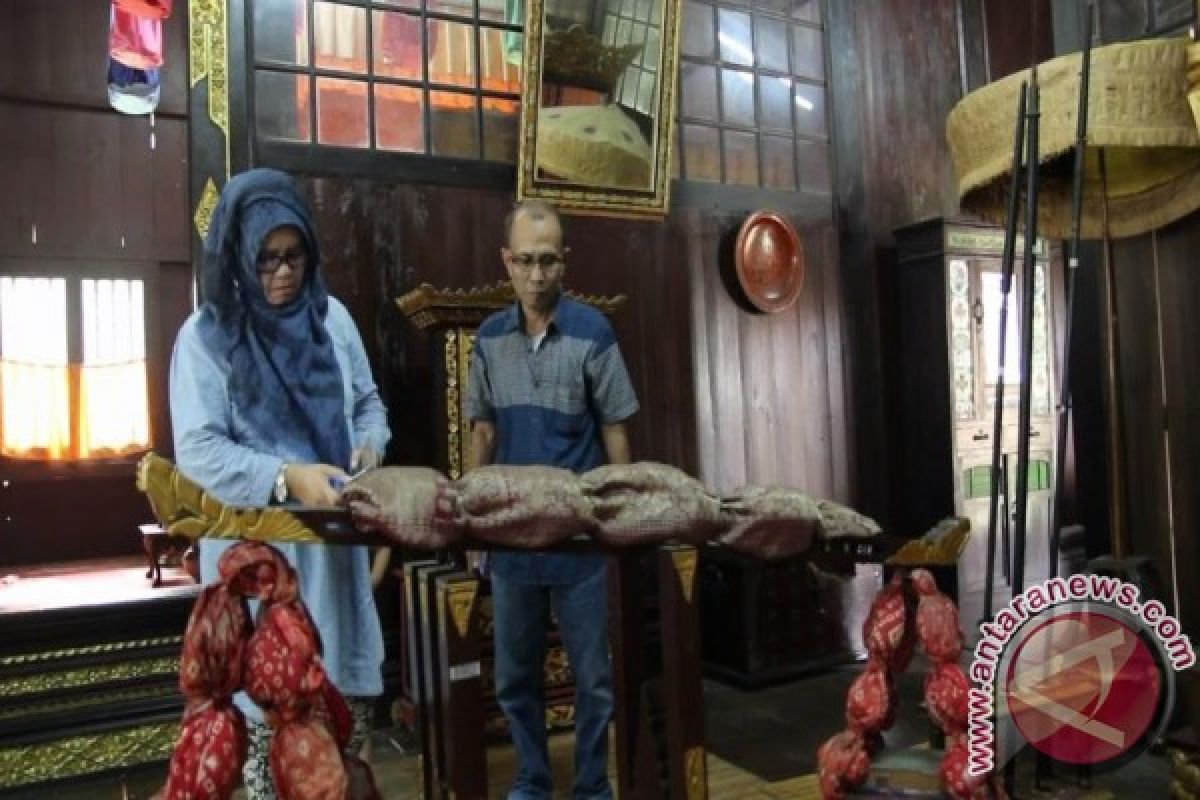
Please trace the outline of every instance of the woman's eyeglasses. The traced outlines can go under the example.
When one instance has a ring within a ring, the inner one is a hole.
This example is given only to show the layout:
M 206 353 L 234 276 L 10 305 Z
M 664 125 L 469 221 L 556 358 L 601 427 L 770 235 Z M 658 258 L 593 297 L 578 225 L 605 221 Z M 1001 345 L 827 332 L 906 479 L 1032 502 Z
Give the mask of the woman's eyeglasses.
M 302 248 L 293 248 L 281 253 L 279 252 L 264 251 L 259 254 L 256 261 L 257 271 L 260 275 L 271 275 L 278 271 L 282 265 L 286 262 L 291 270 L 298 270 L 305 266 L 307 258 L 307 251 Z

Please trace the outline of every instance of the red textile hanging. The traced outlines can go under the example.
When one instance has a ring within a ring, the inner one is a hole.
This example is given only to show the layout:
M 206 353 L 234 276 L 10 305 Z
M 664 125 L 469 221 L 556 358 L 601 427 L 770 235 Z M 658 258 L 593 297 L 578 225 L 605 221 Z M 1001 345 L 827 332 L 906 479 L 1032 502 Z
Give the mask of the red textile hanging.
M 172 0 L 113 0 L 113 6 L 137 16 L 149 19 L 165 20 L 170 16 L 172 9 Z
M 162 20 L 138 16 L 114 4 L 111 8 L 109 51 L 112 57 L 126 66 L 144 70 L 161 68 L 164 62 L 163 51 Z

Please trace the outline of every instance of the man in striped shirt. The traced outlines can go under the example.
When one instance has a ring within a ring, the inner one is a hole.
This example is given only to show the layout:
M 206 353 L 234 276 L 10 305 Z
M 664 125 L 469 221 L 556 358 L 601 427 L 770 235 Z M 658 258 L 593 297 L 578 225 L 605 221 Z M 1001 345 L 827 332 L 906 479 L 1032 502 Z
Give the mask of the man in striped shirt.
M 605 463 L 630 463 L 631 455 L 625 423 L 639 408 L 611 326 L 601 312 L 564 296 L 562 289 L 566 251 L 558 212 L 544 202 L 528 201 L 516 207 L 506 222 L 508 241 L 501 253 L 519 302 L 485 320 L 477 333 L 467 392 L 467 410 L 472 422 L 472 467 L 493 463 L 555 466 L 581 473 Z M 509 720 L 520 767 L 507 800 L 549 800 L 553 789 L 547 750 L 542 679 L 549 614 L 553 611 L 576 681 L 574 800 L 612 800 L 607 773 L 607 729 L 612 711 L 611 667 L 607 634 L 607 582 L 603 555 L 501 552 L 489 557 L 495 627 L 497 701 Z

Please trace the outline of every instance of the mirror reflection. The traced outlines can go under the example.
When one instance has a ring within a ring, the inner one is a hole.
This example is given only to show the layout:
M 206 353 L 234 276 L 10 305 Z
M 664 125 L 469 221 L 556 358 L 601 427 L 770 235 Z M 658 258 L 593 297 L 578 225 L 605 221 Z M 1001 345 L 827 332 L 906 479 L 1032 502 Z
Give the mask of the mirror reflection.
M 664 0 L 548 0 L 544 5 L 541 82 L 536 127 L 534 178 L 540 182 L 614 188 L 648 190 L 654 188 L 656 119 L 660 106 Z

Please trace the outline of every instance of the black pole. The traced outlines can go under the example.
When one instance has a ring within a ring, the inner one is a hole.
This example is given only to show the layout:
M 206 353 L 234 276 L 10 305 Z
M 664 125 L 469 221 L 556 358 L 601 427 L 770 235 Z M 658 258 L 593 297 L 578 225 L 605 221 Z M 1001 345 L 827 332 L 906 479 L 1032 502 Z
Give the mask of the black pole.
M 1016 516 L 1014 528 L 1014 578 L 1011 585 L 1013 597 L 1023 591 L 1027 537 L 1027 500 L 1030 427 L 1032 341 L 1034 301 L 1034 283 L 1036 278 L 1035 247 L 1037 237 L 1039 120 L 1039 90 L 1035 68 L 1032 73 L 1028 104 L 1027 137 L 1027 158 L 1026 223 L 1024 233 L 1024 279 L 1022 289 L 1022 308 L 1020 346 L 1020 387 L 1019 394 L 1017 471 L 1015 493 Z
M 1087 130 L 1089 82 L 1093 18 L 1093 6 L 1088 3 L 1081 63 L 1080 88 L 1077 111 L 1077 126 L 1072 203 L 1072 239 L 1066 279 L 1065 319 L 1058 404 L 1056 410 L 1056 445 L 1054 465 L 1055 479 L 1052 501 L 1049 543 L 1049 577 L 1054 579 L 1058 574 L 1062 518 L 1062 501 L 1065 483 L 1064 468 L 1071 403 L 1069 384 L 1072 334 L 1074 319 L 1075 280 L 1080 260 L 1083 192 Z
M 1008 305 L 1014 267 L 1016 231 L 1019 213 L 1020 187 L 1022 172 L 1022 157 L 1024 149 L 1027 84 L 1022 81 L 1018 99 L 1012 173 L 1009 191 L 1005 236 L 1002 258 L 1002 295 L 999 316 L 1000 330 L 998 360 L 1000 376 L 997 382 L 992 440 L 991 487 L 989 512 L 983 621 L 991 620 L 992 612 L 992 595 L 994 587 L 995 554 L 997 537 L 997 517 L 1000 491 L 1001 471 L 1004 376 L 1006 353 L 1006 338 L 1004 334 L 1007 325 Z

